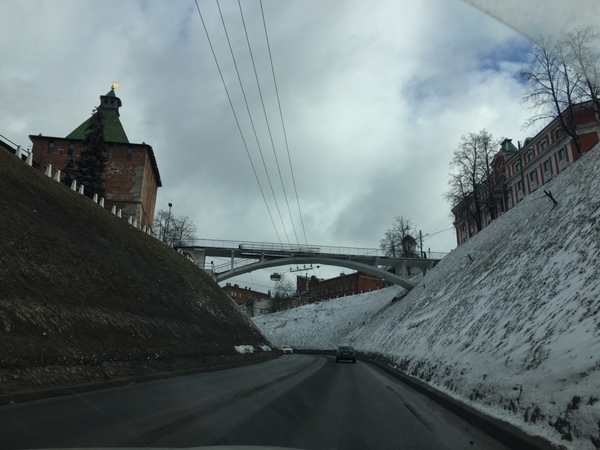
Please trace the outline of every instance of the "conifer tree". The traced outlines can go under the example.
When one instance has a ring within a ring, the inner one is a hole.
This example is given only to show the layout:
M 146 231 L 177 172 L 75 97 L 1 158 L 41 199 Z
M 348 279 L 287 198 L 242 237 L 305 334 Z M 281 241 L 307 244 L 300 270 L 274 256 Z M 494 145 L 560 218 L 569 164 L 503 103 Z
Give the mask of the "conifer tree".
M 69 187 L 71 186 L 73 180 L 75 180 L 75 162 L 72 156 L 67 162 L 67 163 L 62 172 L 63 172 L 64 175 L 62 180 L 63 184 L 64 184 Z
M 104 139 L 104 118 L 100 108 L 95 108 L 86 129 L 83 144 L 83 149 L 76 162 L 74 177 L 77 181 L 79 185 L 84 185 L 84 192 L 86 196 L 93 198 L 94 194 L 98 194 L 98 199 L 105 196 L 104 180 L 102 176 L 108 160 L 105 155 L 106 147 Z

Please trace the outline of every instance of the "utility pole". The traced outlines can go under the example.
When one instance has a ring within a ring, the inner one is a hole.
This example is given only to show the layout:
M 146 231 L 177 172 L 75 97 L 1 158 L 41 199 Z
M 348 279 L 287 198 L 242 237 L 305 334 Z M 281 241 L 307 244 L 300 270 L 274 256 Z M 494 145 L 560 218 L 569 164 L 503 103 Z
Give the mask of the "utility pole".
M 419 230 L 420 248 L 420 257 L 424 256 L 423 255 L 423 241 L 422 232 L 423 231 Z
M 168 234 L 170 221 L 171 213 L 172 203 L 168 203 L 169 209 L 167 221 L 166 225 L 165 236 L 165 242 L 168 238 Z

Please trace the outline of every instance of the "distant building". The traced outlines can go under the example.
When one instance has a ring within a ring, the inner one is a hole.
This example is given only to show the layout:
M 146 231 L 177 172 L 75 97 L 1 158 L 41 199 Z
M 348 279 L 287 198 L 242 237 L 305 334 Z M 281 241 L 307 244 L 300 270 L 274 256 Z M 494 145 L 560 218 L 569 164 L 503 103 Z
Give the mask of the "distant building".
M 558 116 L 535 136 L 527 139 L 518 149 L 513 145 L 510 139 L 506 139 L 502 144 L 492 163 L 494 170 L 494 190 L 492 194 L 495 200 L 492 211 L 482 208 L 482 229 L 540 187 L 545 184 L 570 164 L 580 158 L 573 139 L 563 130 Z M 578 105 L 575 114 L 578 134 L 584 153 L 590 150 L 600 142 L 600 121 L 596 112 L 584 105 Z M 458 246 L 479 232 L 474 219 L 474 198 L 470 197 L 464 200 L 452 209 Z M 483 199 L 489 193 L 483 188 L 480 193 Z
M 506 161 L 518 153 L 518 149 L 512 143 L 512 139 L 506 139 L 500 144 L 500 149 L 494 157 L 491 164 L 493 172 L 494 182 L 490 183 L 486 186 L 481 186 L 479 190 L 480 202 L 486 202 L 490 204 L 492 208 L 482 208 L 481 213 L 481 221 L 482 229 L 489 225 L 492 221 L 500 217 L 508 210 L 507 199 L 507 193 L 505 183 L 507 175 Z M 471 194 L 452 209 L 452 213 L 454 216 L 454 224 L 458 246 L 479 232 L 476 219 L 475 197 Z M 491 196 L 488 190 L 489 185 L 492 189 Z M 493 199 L 490 203 L 490 198 Z
M 162 185 L 159 171 L 152 146 L 142 143 L 130 143 L 120 121 L 119 109 L 123 104 L 115 94 L 113 87 L 107 94 L 100 96 L 99 108 L 104 117 L 104 136 L 108 161 L 103 175 L 106 194 L 105 204 L 109 207 L 113 205 L 122 210 L 124 217 L 131 217 L 137 220 L 140 225 L 152 228 L 154 219 L 157 191 Z M 34 135 L 29 136 L 33 144 L 33 166 L 44 172 L 50 163 L 54 170 L 63 170 L 72 157 L 75 161 L 83 148 L 83 142 L 89 118 L 65 137 Z
M 355 272 L 350 274 L 341 274 L 337 277 L 325 280 L 312 276 L 308 282 L 308 289 L 306 296 L 310 303 L 321 300 L 349 296 L 380 289 L 384 286 L 381 278 L 360 272 Z
M 222 289 L 242 310 L 252 317 L 272 312 L 273 309 L 272 302 L 269 295 L 264 293 L 252 290 L 248 287 L 241 287 L 237 284 L 232 285 L 228 282 Z
M 505 183 L 509 194 L 509 208 L 514 206 L 524 198 L 545 184 L 570 164 L 581 157 L 577 151 L 574 140 L 563 131 L 559 119 L 556 118 L 534 137 L 526 139 L 520 151 L 507 160 L 507 178 Z M 599 143 L 600 122 L 597 115 L 593 110 L 581 107 L 575 112 L 579 138 L 584 154 Z

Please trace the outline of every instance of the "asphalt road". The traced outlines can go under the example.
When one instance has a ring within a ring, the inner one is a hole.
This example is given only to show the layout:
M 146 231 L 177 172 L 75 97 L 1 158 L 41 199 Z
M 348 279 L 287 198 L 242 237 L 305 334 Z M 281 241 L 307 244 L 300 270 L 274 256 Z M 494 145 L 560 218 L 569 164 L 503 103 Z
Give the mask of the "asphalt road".
M 308 355 L 288 355 L 264 363 L 221 371 L 155 381 L 93 392 L 0 407 L 0 448 L 115 447 L 184 447 L 218 445 L 263 445 L 309 449 L 428 449 L 507 449 L 503 445 L 425 397 L 371 365 L 363 362 L 336 364 L 334 358 Z

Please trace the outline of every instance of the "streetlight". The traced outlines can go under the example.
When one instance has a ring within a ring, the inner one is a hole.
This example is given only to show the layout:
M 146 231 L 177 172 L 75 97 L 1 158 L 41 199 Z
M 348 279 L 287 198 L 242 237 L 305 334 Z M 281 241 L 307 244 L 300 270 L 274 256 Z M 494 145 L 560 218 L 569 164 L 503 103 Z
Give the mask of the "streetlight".
M 168 203 L 169 209 L 167 221 L 166 226 L 165 236 L 165 240 L 168 239 L 169 224 L 170 222 L 171 213 L 172 203 Z

